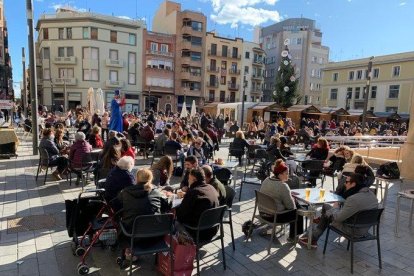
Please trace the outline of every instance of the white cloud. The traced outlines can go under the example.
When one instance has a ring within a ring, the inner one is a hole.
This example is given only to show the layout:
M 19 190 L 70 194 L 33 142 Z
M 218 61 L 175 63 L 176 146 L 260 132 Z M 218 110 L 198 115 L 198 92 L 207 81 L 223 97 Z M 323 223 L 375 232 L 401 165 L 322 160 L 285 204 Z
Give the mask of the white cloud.
M 404 6 L 408 3 L 406 2 L 402 2 L 398 5 L 400 6 Z
M 62 3 L 58 4 L 54 3 L 48 7 L 52 9 L 55 11 L 58 9 L 62 8 L 71 10 L 79 12 L 84 12 L 88 11 L 84 8 L 79 8 L 70 4 L 73 4 L 73 1 L 68 1 L 70 2 Z
M 278 0 L 210 0 L 214 13 L 210 15 L 211 19 L 219 24 L 230 24 L 233 29 L 243 24 L 253 26 L 259 25 L 268 21 L 275 21 L 277 22 L 281 20 L 281 17 L 278 11 L 274 10 L 270 10 L 256 7 L 256 5 L 274 5 Z
M 118 18 L 123 19 L 131 20 L 133 19 L 127 16 L 117 16 Z

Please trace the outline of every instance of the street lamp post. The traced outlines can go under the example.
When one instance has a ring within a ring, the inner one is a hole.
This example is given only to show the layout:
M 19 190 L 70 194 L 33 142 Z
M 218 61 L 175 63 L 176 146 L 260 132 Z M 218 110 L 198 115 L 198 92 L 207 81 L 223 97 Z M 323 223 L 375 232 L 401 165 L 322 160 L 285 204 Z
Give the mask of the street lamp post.
M 22 49 L 22 57 L 23 75 L 23 88 L 21 92 L 23 110 L 25 118 L 27 118 L 27 111 L 28 103 L 27 96 L 26 77 L 25 56 L 25 50 L 23 46 Z
M 32 133 L 33 141 L 32 145 L 33 155 L 37 155 L 38 153 L 37 146 L 38 148 L 38 129 L 37 106 L 37 87 L 35 55 L 34 42 L 33 17 L 32 0 L 26 0 L 27 20 L 29 34 L 28 32 L 28 36 L 29 58 L 30 64 L 30 94 L 32 98 L 31 100 L 32 118 Z
M 246 80 L 246 76 L 244 76 L 243 79 L 243 88 L 242 99 L 242 103 L 241 120 L 241 127 L 240 125 L 241 130 L 243 129 L 244 119 L 244 115 L 245 103 L 244 105 L 245 99 L 245 90 L 248 84 L 248 82 Z
M 375 58 L 372 56 L 369 61 L 368 66 L 368 75 L 366 76 L 367 80 L 365 93 L 364 96 L 364 105 L 362 121 L 362 129 L 364 129 L 365 128 L 367 112 L 369 95 L 370 84 L 372 67 L 372 60 Z

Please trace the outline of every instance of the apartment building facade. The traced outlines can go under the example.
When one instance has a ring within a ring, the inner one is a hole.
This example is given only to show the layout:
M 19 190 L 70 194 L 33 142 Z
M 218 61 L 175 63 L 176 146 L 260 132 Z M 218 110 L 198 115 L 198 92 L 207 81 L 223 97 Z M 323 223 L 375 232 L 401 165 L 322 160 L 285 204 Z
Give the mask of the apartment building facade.
M 174 88 L 177 110 L 180 111 L 185 100 L 187 109 L 194 100 L 199 107 L 204 105 L 204 74 L 205 60 L 204 55 L 206 44 L 206 19 L 205 15 L 197 11 L 185 10 L 181 10 L 181 4 L 169 1 L 164 1 L 157 10 L 153 19 L 152 28 L 154 32 L 164 33 L 174 35 L 176 40 L 175 55 L 175 77 Z
M 266 73 L 264 82 L 264 101 L 272 101 L 272 95 L 275 88 L 275 82 L 277 71 L 279 67 L 281 59 L 281 53 L 284 49 L 286 40 L 288 39 L 288 45 L 292 60 L 295 67 L 296 76 L 299 80 L 299 92 L 302 96 L 302 103 L 309 104 L 320 105 L 322 77 L 321 70 L 329 60 L 329 48 L 322 45 L 322 34 L 321 30 L 317 28 L 314 20 L 303 18 L 292 18 L 263 28 L 256 28 L 254 36 L 255 42 L 260 43 L 267 55 L 266 62 Z
M 258 102 L 263 101 L 263 88 L 264 84 L 265 64 L 265 60 L 266 54 L 264 50 L 260 48 L 259 44 L 253 42 L 243 41 L 242 64 L 242 73 L 244 77 L 245 85 L 245 101 L 252 102 Z
M 243 78 L 242 71 L 242 61 L 241 56 L 243 49 L 243 39 L 239 38 L 233 38 L 235 39 L 221 37 L 212 32 L 206 32 L 206 46 L 207 50 L 204 55 L 206 61 L 206 65 L 204 69 L 205 80 L 204 97 L 206 102 L 237 102 L 241 100 L 242 96 L 242 87 L 241 83 Z
M 135 112 L 140 110 L 140 97 L 142 90 L 143 30 L 146 26 L 143 22 L 84 12 L 79 12 L 66 9 L 60 9 L 54 14 L 41 16 L 37 23 L 38 39 L 38 56 L 42 65 L 41 69 L 43 96 L 39 99 L 42 104 L 49 106 L 63 105 L 67 108 L 74 108 L 78 105 L 87 106 L 87 91 L 91 86 L 96 91 L 99 87 L 104 91 L 105 101 L 108 106 L 114 94 L 114 90 L 119 89 L 126 100 L 125 112 Z
M 3 0 L 0 0 L 0 100 L 13 100 L 14 98 L 13 87 L 11 58 L 9 52 L 8 37 L 7 24 L 4 13 L 4 5 Z
M 407 52 L 395 54 L 374 57 L 371 75 L 370 88 L 368 96 L 368 110 L 375 112 L 386 112 L 409 113 L 410 109 L 411 98 L 414 93 L 414 52 Z M 349 110 L 359 110 L 362 112 L 364 105 L 364 97 L 366 90 L 369 58 L 328 63 L 323 71 L 323 80 L 322 99 L 323 105 L 327 107 L 342 108 Z
M 143 89 L 141 105 L 142 109 L 140 110 L 152 110 L 157 111 L 162 110 L 166 112 L 176 112 L 174 86 L 175 52 L 175 35 L 157 33 L 144 30 L 143 37 L 144 58 L 143 67 Z

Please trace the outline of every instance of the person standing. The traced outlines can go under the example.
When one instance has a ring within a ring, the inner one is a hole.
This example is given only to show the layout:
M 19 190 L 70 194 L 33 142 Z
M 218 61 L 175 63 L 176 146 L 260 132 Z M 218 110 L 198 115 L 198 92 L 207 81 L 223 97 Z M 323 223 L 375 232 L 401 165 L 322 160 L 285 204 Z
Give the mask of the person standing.
M 121 99 L 120 96 L 120 91 L 115 89 L 115 93 L 114 98 L 111 103 L 111 114 L 109 128 L 110 130 L 114 130 L 118 132 L 122 133 L 123 129 L 123 121 L 121 111 L 121 107 L 125 105 L 125 98 Z

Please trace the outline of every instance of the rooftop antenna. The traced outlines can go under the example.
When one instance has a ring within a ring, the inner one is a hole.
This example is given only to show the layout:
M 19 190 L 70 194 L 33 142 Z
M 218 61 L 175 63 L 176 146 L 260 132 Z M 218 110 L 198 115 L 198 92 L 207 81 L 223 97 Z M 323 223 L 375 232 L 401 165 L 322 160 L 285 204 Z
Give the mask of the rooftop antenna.
M 135 2 L 136 6 L 135 4 L 136 14 L 136 18 L 134 19 L 138 20 L 138 15 L 137 4 L 138 0 L 136 0 L 136 4 Z

